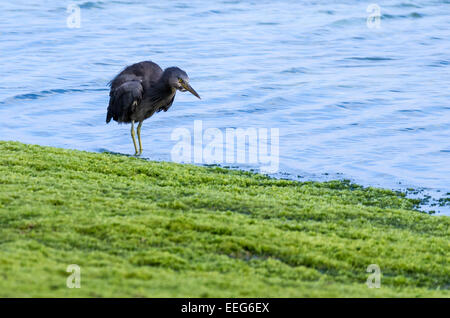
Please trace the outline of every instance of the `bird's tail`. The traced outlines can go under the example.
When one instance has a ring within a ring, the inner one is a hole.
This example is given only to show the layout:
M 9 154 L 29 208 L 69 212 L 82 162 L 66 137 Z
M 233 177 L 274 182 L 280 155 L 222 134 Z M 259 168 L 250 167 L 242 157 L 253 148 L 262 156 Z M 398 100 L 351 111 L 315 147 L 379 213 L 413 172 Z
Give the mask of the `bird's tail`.
M 113 116 L 111 112 L 108 110 L 106 118 L 106 123 L 108 124 L 111 120 Z
M 108 107 L 107 109 L 106 124 L 108 124 L 114 116 L 113 114 L 113 110 L 114 96 L 111 91 L 110 96 L 110 98 Z

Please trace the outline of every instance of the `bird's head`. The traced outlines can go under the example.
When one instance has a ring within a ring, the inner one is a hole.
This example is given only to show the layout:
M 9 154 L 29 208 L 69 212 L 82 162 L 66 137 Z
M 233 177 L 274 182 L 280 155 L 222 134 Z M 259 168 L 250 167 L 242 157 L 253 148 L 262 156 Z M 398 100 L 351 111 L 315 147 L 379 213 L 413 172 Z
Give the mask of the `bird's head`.
M 200 99 L 200 97 L 196 91 L 190 86 L 189 82 L 189 78 L 186 72 L 177 67 L 168 67 L 164 72 L 164 74 L 166 78 L 167 83 L 173 88 L 183 92 L 188 91 L 198 98 Z

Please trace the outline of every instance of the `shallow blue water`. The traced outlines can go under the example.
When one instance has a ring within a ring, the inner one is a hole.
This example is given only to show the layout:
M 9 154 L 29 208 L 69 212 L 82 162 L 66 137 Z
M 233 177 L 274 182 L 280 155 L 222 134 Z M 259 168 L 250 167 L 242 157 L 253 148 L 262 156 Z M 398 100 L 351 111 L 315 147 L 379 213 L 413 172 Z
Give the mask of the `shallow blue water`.
M 144 157 L 156 160 L 171 160 L 171 150 L 176 142 L 170 139 L 175 128 L 185 127 L 192 131 L 194 120 L 203 119 L 203 128 L 216 127 L 222 130 L 231 127 L 279 128 L 279 175 L 312 180 L 347 178 L 359 183 L 396 189 L 419 188 L 437 198 L 450 190 L 450 1 L 380 1 L 381 14 L 380 29 L 370 29 L 366 23 L 368 2 L 352 1 L 221 1 L 148 1 L 74 1 L 80 6 L 81 28 L 68 28 L 67 1 L 3 1 L 0 5 L 0 62 L 0 139 L 86 150 L 133 153 L 128 125 L 104 124 L 109 91 L 106 83 L 125 65 L 144 60 L 152 60 L 164 67 L 176 65 L 189 72 L 192 84 L 202 97 L 201 102 L 187 94 L 179 93 L 171 109 L 146 121 L 143 127 Z M 235 165 L 244 168 L 259 167 L 251 164 Z M 447 215 L 449 208 L 440 208 Z

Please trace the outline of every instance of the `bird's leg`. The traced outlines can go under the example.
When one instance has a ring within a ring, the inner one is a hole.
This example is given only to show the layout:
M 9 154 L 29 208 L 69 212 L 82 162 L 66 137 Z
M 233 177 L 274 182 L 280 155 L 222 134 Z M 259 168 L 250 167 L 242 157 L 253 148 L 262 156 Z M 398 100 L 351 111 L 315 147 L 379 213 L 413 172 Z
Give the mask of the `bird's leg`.
M 140 131 L 141 133 L 141 128 L 143 121 L 140 121 L 137 128 L 137 132 L 139 144 L 139 156 L 140 154 L 141 156 L 143 148 L 142 150 L 141 136 Z
M 136 143 L 135 135 L 134 126 L 134 122 L 132 119 L 131 124 L 131 135 L 133 140 L 135 151 L 135 155 L 138 155 L 138 151 Z

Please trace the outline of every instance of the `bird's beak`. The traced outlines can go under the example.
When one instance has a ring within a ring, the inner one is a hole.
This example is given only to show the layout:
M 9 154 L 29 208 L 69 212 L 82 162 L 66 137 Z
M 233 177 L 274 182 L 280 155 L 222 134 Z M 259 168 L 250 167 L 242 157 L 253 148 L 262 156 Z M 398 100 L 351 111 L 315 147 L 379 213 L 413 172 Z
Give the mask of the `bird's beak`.
M 197 92 L 187 83 L 183 82 L 182 84 L 181 82 L 182 87 L 191 93 L 198 98 L 201 99 Z

